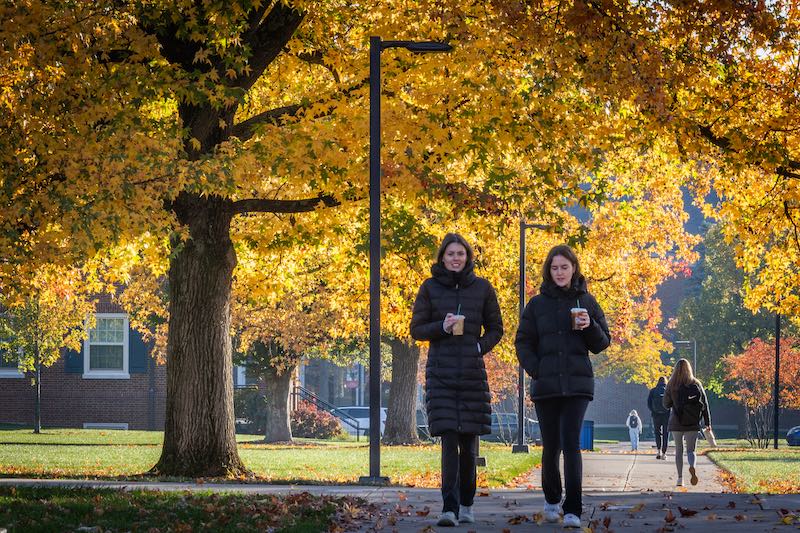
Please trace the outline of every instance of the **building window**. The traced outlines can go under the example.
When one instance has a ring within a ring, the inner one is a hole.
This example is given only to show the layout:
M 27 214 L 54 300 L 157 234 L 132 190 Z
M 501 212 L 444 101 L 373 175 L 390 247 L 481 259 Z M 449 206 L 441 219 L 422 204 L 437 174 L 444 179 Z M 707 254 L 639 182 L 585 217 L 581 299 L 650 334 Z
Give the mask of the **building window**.
M 0 349 L 0 378 L 20 378 L 24 377 L 24 374 L 20 373 L 18 367 L 18 361 L 15 359 L 7 359 L 7 351 Z
M 84 378 L 97 379 L 129 379 L 128 340 L 129 324 L 127 314 L 97 314 L 95 327 L 89 331 L 88 337 L 84 342 Z

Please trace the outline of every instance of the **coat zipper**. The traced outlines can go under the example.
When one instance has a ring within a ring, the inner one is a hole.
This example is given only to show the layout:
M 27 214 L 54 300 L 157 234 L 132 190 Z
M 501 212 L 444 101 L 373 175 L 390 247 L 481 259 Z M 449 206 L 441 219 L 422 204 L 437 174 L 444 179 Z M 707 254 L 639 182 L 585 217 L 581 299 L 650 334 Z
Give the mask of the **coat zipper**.
M 457 409 L 456 407 L 457 423 L 457 430 L 460 434 L 461 430 L 460 405 L 460 389 L 457 389 L 456 393 Z M 457 313 L 461 314 L 460 313 L 460 285 L 457 283 L 455 287 L 456 291 Z M 463 366 L 462 357 L 458 356 L 458 369 L 459 383 L 462 378 Z

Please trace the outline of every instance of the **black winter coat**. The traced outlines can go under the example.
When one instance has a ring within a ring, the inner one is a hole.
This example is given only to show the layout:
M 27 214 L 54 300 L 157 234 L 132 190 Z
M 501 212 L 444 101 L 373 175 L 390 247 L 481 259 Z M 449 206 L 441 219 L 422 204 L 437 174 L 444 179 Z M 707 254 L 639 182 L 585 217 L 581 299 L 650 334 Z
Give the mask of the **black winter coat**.
M 658 384 L 650 390 L 647 401 L 648 409 L 650 410 L 653 417 L 666 416 L 670 413 L 669 408 L 663 406 L 663 397 L 665 396 L 666 384 Z
M 610 334 L 603 311 L 592 295 L 587 292 L 585 280 L 581 275 L 569 289 L 563 290 L 551 282 L 543 282 L 539 294 L 533 297 L 525 307 L 515 339 L 516 351 L 519 362 L 531 378 L 531 399 L 536 400 L 559 397 L 585 396 L 593 400 L 594 386 L 593 372 L 588 352 L 597 354 L 610 345 Z M 578 305 L 587 309 L 591 324 L 583 330 L 571 330 L 570 309 Z
M 495 291 L 487 280 L 476 276 L 473 271 L 473 265 L 470 261 L 461 272 L 451 272 L 438 263 L 431 267 L 432 277 L 423 282 L 415 299 L 410 327 L 411 336 L 417 340 L 430 341 L 426 370 L 426 405 L 430 434 L 439 437 L 446 431 L 479 435 L 491 433 L 491 399 L 483 355 L 491 351 L 503 335 L 502 318 Z M 464 334 L 457 337 L 444 331 L 443 322 L 447 313 L 457 314 L 460 304 L 460 314 L 465 315 Z

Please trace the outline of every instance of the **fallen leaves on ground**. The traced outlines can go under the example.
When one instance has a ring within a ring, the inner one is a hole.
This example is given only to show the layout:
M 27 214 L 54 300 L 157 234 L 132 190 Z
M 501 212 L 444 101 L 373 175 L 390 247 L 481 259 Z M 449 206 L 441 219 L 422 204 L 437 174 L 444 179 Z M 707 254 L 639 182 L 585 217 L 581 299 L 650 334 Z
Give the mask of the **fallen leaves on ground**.
M 127 531 L 134 530 L 158 533 L 162 531 L 187 532 L 202 530 L 227 531 L 266 531 L 290 527 L 303 527 L 307 530 L 341 532 L 355 529 L 375 512 L 376 507 L 361 498 L 323 495 L 316 496 L 306 492 L 281 495 L 139 491 L 81 488 L 0 487 L 0 522 L 10 530 L 27 531 L 73 531 L 80 527 L 98 531 Z

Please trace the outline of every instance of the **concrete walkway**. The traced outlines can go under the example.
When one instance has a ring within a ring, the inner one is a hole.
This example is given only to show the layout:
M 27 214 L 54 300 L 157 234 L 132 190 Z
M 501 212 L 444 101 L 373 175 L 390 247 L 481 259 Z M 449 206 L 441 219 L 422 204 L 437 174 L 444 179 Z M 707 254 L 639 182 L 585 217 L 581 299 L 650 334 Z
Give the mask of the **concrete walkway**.
M 667 461 L 656 460 L 649 443 L 642 443 L 643 452 L 634 454 L 626 451 L 623 446 L 607 446 L 597 451 L 583 454 L 584 476 L 584 504 L 583 525 L 596 533 L 613 531 L 688 532 L 733 532 L 800 531 L 800 519 L 789 525 L 781 523 L 782 510 L 800 517 L 800 495 L 757 496 L 745 494 L 736 495 L 723 492 L 717 468 L 703 456 L 698 457 L 697 471 L 700 482 L 695 486 L 689 485 L 686 471 L 686 487 L 676 489 L 674 457 L 670 456 Z M 0 479 L 0 485 L 73 485 L 115 488 L 171 490 L 232 491 L 237 492 L 275 494 L 304 491 L 314 494 L 350 495 L 363 497 L 376 505 L 376 512 L 360 526 L 360 532 L 425 533 L 452 531 L 473 532 L 562 531 L 561 525 L 541 523 L 540 514 L 544 501 L 540 486 L 540 472 L 537 468 L 523 488 L 490 491 L 480 490 L 474 506 L 477 523 L 442 529 L 434 524 L 441 509 L 440 490 L 390 487 L 330 486 L 280 486 L 239 484 L 149 483 L 97 481 Z

